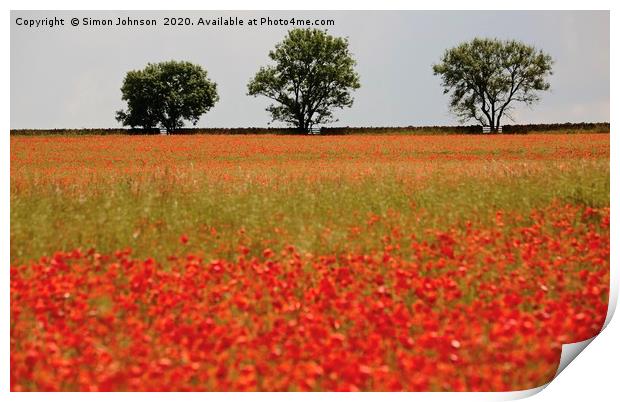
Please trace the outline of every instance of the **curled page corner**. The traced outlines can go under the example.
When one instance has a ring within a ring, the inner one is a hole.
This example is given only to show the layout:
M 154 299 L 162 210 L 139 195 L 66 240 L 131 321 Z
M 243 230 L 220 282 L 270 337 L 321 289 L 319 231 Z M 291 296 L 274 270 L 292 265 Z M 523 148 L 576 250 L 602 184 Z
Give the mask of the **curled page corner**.
M 553 379 L 549 382 L 538 387 L 525 390 L 509 392 L 503 393 L 503 397 L 498 400 L 518 400 L 527 398 L 535 395 L 542 391 L 582 352 L 598 335 L 583 341 L 569 344 L 563 344 L 559 365 Z
M 559 364 L 554 379 L 586 348 L 608 325 L 615 311 L 617 299 L 617 292 L 610 292 L 609 303 L 606 319 L 600 332 L 596 335 L 588 339 L 579 342 L 562 345 L 562 350 Z
M 505 393 L 505 399 L 501 400 L 517 400 L 527 398 L 539 393 L 549 385 L 594 339 L 600 335 L 610 322 L 615 312 L 618 296 L 618 287 L 612 280 L 612 284 L 610 289 L 608 310 L 605 321 L 601 330 L 598 334 L 588 339 L 578 342 L 567 344 L 563 344 L 559 364 L 553 379 L 549 382 L 538 387 L 526 390 L 509 392 Z M 612 270 L 612 279 L 614 275 Z
M 554 380 L 586 347 L 599 335 L 593 337 L 586 340 L 574 343 L 566 344 L 562 344 L 562 349 L 561 356 L 558 368 L 554 377 Z
M 559 366 L 554 377 L 554 379 L 588 346 L 595 338 L 601 334 L 608 325 L 612 318 L 615 312 L 618 299 L 618 295 L 619 291 L 618 287 L 617 274 L 612 268 L 610 271 L 610 287 L 608 303 L 608 308 L 605 321 L 599 333 L 592 337 L 583 341 L 569 344 L 563 344 Z M 541 388 L 542 390 L 546 385 Z
M 606 328 L 615 312 L 618 295 L 618 291 L 617 287 L 612 280 L 612 285 L 610 291 L 608 309 L 605 321 L 601 330 L 598 334 L 588 339 L 579 342 L 568 344 L 563 344 L 559 365 L 556 371 L 554 378 L 555 379 L 580 353 Z

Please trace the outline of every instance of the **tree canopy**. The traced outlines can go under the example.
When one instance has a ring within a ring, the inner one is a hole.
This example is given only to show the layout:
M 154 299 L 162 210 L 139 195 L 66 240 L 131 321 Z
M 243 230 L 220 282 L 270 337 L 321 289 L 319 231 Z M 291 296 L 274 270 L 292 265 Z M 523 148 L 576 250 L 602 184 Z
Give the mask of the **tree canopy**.
M 336 121 L 332 111 L 338 108 L 351 107 L 353 103 L 352 91 L 360 87 L 359 77 L 354 68 L 356 63 L 348 47 L 348 40 L 344 38 L 334 37 L 319 29 L 292 29 L 281 43 L 276 44 L 275 49 L 269 52 L 269 58 L 276 64 L 272 66 L 262 67 L 248 85 L 248 95 L 256 96 L 262 95 L 274 101 L 266 110 L 271 113 L 272 121 L 280 121 L 304 131 L 316 125 Z
M 501 124 L 501 119 L 506 116 L 512 120 L 511 111 L 517 101 L 530 105 L 539 101 L 539 91 L 549 90 L 550 86 L 546 79 L 552 74 L 552 58 L 548 55 L 532 46 L 513 40 L 482 39 L 477 38 L 469 42 L 464 43 L 445 51 L 440 63 L 433 65 L 434 74 L 441 77 L 445 94 L 451 93 L 450 107 L 454 114 L 463 122 L 474 119 L 496 131 Z
M 127 109 L 118 111 L 116 119 L 125 126 L 138 127 L 149 130 L 162 126 L 170 133 L 183 126 L 185 119 L 195 125 L 201 116 L 213 107 L 219 99 L 217 92 L 217 84 L 208 79 L 207 72 L 201 66 L 186 62 L 168 61 L 155 64 L 149 64 L 142 70 L 131 71 L 127 73 L 121 88 L 122 99 L 127 102 Z

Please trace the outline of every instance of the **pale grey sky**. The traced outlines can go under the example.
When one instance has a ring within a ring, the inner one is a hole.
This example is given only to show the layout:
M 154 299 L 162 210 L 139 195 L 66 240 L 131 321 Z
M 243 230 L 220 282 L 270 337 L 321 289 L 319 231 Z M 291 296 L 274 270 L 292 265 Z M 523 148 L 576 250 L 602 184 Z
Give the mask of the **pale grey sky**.
M 353 107 L 335 113 L 340 120 L 332 125 L 341 126 L 449 125 L 459 123 L 448 111 L 448 96 L 443 95 L 438 77 L 432 75 L 431 65 L 437 62 L 445 49 L 477 36 L 520 40 L 544 50 L 555 58 L 554 73 L 550 80 L 552 88 L 532 110 L 520 106 L 514 114 L 518 123 L 610 121 L 610 41 L 609 12 L 571 11 L 514 11 L 492 12 L 464 11 L 348 11 L 214 12 L 210 11 L 114 12 L 12 11 L 11 16 L 11 128 L 90 128 L 119 127 L 114 112 L 122 107 L 120 88 L 126 71 L 143 68 L 149 61 L 184 60 L 202 65 L 217 84 L 221 100 L 198 123 L 198 127 L 265 127 L 271 119 L 265 109 L 269 100 L 247 96 L 246 84 L 260 66 L 269 63 L 268 52 L 293 26 L 247 26 L 247 19 L 266 17 L 277 18 L 334 19 L 334 26 L 324 27 L 333 35 L 349 37 L 351 50 L 357 61 L 362 86 L 355 94 Z M 189 17 L 195 24 L 199 18 L 209 19 L 220 17 L 241 17 L 246 23 L 244 27 L 204 26 L 163 26 L 164 17 Z M 156 27 L 82 26 L 84 17 L 97 19 L 138 18 L 157 18 Z M 17 25 L 16 19 L 40 19 L 63 17 L 65 26 L 35 28 Z M 74 28 L 69 21 L 79 17 L 80 25 Z

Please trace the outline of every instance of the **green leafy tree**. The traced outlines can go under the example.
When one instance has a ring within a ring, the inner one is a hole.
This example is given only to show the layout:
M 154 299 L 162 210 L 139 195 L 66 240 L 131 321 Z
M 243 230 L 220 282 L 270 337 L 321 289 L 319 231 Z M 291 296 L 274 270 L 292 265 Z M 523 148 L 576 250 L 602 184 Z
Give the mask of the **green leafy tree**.
M 116 117 L 124 126 L 141 127 L 147 130 L 153 129 L 159 125 L 165 128 L 170 134 L 183 126 L 184 120 L 188 120 L 195 125 L 201 116 L 213 107 L 219 99 L 217 92 L 217 85 L 207 77 L 207 71 L 200 66 L 187 62 L 168 61 L 155 64 L 148 64 L 143 70 L 131 71 L 126 74 L 121 90 L 123 100 L 127 102 L 127 109 L 118 111 Z
M 347 38 L 334 37 L 321 30 L 313 29 L 292 29 L 281 43 L 276 44 L 275 49 L 269 52 L 269 58 L 276 64 L 272 66 L 262 67 L 248 85 L 248 95 L 256 96 L 262 95 L 274 101 L 266 110 L 271 113 L 272 121 L 281 121 L 305 131 L 317 124 L 322 124 L 335 121 L 332 110 L 339 108 L 351 107 L 353 103 L 351 92 L 360 87 L 359 77 L 354 68 L 356 63 L 349 50 Z
M 523 102 L 529 106 L 539 101 L 538 93 L 549 89 L 550 85 L 546 80 L 552 73 L 551 69 L 553 62 L 551 57 L 531 46 L 515 40 L 502 41 L 495 39 L 483 39 L 477 38 L 469 42 L 463 43 L 445 52 L 439 64 L 433 65 L 434 74 L 441 77 L 445 94 L 451 93 L 450 109 L 463 122 L 474 119 L 484 125 L 490 126 L 491 131 L 496 132 L 504 115 L 512 120 L 510 113 L 516 102 Z

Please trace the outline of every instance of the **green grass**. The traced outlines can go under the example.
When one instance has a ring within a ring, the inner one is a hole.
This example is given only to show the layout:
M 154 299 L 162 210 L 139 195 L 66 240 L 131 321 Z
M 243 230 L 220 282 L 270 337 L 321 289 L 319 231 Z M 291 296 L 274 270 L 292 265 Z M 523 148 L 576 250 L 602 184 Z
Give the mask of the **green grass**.
M 338 179 L 306 183 L 295 181 L 264 185 L 251 181 L 233 184 L 205 182 L 190 190 L 180 188 L 176 191 L 164 189 L 156 182 L 141 182 L 138 192 L 132 178 L 116 183 L 103 183 L 86 193 L 74 193 L 46 185 L 11 194 L 11 262 L 24 262 L 61 250 L 94 248 L 104 253 L 130 246 L 138 257 L 153 257 L 161 260 L 170 255 L 192 251 L 204 253 L 209 258 L 234 256 L 240 239 L 256 253 L 267 247 L 277 248 L 292 243 L 304 252 L 323 253 L 357 249 L 377 249 L 388 228 L 399 226 L 406 232 L 424 236 L 427 229 L 470 219 L 490 223 L 496 210 L 527 214 L 532 209 L 544 207 L 555 201 L 597 207 L 609 206 L 609 160 L 597 160 L 572 160 L 560 167 L 558 163 L 548 163 L 543 169 L 514 173 L 507 171 L 454 176 L 451 172 L 460 164 L 449 164 L 419 182 L 393 177 L 387 172 L 357 181 Z M 370 229 L 366 224 L 370 213 L 383 218 Z M 487 163 L 482 169 L 501 170 L 501 164 Z M 361 227 L 365 235 L 351 236 L 353 226 Z M 182 246 L 178 239 L 181 234 L 187 234 L 191 241 Z

